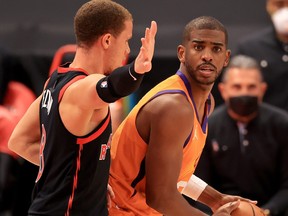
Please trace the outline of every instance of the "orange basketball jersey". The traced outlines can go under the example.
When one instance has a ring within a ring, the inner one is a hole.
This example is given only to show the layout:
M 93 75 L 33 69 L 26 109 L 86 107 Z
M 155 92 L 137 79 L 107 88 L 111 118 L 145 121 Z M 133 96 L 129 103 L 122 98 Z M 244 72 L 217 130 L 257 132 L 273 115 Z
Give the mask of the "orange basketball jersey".
M 179 71 L 176 74 L 165 80 L 156 86 L 146 94 L 132 110 L 125 120 L 120 125 L 112 139 L 111 156 L 112 161 L 111 164 L 109 182 L 113 189 L 115 194 L 115 199 L 112 208 L 110 208 L 109 213 L 111 216 L 118 215 L 162 215 L 146 205 L 145 194 L 145 186 L 146 182 L 145 173 L 145 157 L 148 144 L 144 142 L 138 133 L 135 123 L 138 112 L 145 104 L 154 98 L 164 94 L 185 94 L 191 105 L 194 110 L 194 118 L 195 120 L 193 130 L 183 145 L 183 158 L 181 171 L 178 180 L 178 189 L 180 193 L 187 183 L 190 177 L 192 176 L 205 143 L 207 126 L 207 112 L 202 125 L 197 121 L 197 111 L 195 110 L 190 85 L 184 74 Z

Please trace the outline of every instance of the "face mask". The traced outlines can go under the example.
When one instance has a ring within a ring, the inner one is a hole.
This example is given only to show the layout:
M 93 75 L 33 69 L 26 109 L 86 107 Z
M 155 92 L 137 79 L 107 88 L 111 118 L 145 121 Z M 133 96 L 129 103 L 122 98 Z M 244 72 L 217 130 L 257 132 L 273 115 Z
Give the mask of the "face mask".
M 241 116 L 247 116 L 257 111 L 258 109 L 258 97 L 256 96 L 246 96 L 246 95 L 244 96 L 230 97 L 228 101 L 228 105 L 231 110 L 237 114 Z
M 288 7 L 285 7 L 278 10 L 274 13 L 272 15 L 272 20 L 275 28 L 278 33 L 283 34 L 288 34 Z

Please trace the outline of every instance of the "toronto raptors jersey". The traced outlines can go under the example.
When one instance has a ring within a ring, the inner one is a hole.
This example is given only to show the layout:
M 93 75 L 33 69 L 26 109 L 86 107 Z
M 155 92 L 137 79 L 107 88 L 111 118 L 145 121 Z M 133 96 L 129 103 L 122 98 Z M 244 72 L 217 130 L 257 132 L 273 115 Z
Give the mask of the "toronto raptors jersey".
M 57 71 L 53 73 L 44 90 L 40 108 L 41 141 L 40 150 L 40 165 L 35 187 L 33 193 L 33 201 L 29 211 L 29 215 L 45 215 L 54 216 L 67 215 L 84 216 L 108 215 L 106 196 L 110 162 L 110 143 L 111 125 L 110 112 L 95 130 L 83 137 L 78 137 L 70 133 L 65 127 L 61 119 L 59 112 L 59 103 L 64 92 L 72 83 L 87 76 L 85 72 L 78 69 L 59 67 Z
M 109 182 L 113 189 L 115 194 L 113 206 L 109 210 L 110 215 L 159 215 L 161 215 L 146 204 L 145 193 L 145 186 L 146 182 L 145 175 L 145 157 L 147 149 L 147 145 L 140 136 L 136 128 L 136 117 L 139 111 L 144 105 L 154 98 L 164 94 L 182 94 L 186 96 L 189 101 L 194 112 L 194 124 L 193 129 L 183 146 L 183 160 L 177 186 L 180 193 L 189 180 L 193 173 L 197 164 L 205 143 L 207 132 L 207 117 L 210 107 L 209 103 L 206 103 L 205 110 L 206 108 L 204 119 L 202 125 L 199 123 L 194 101 L 192 95 L 190 84 L 184 74 L 179 71 L 176 74 L 165 80 L 156 86 L 145 95 L 133 109 L 128 116 L 122 123 L 117 130 L 112 140 L 111 156 L 112 160 L 110 170 L 110 175 Z

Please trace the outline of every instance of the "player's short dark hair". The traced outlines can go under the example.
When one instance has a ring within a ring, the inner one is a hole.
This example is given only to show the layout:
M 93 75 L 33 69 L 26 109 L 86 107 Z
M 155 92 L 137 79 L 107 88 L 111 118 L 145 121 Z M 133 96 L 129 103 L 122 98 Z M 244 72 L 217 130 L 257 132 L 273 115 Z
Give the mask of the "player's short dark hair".
M 81 6 L 77 12 L 74 19 L 74 29 L 76 37 L 77 44 L 80 46 L 89 46 L 95 42 L 100 36 L 106 33 L 111 33 L 115 38 L 124 30 L 125 26 L 125 21 L 129 20 L 133 20 L 131 13 L 125 8 L 121 5 L 111 0 L 91 0 Z
M 190 36 L 192 31 L 195 30 L 203 30 L 201 29 L 215 30 L 222 31 L 225 35 L 225 43 L 227 46 L 228 42 L 228 33 L 225 27 L 220 21 L 213 17 L 209 16 L 201 16 L 199 17 L 194 19 L 189 22 L 185 27 L 183 32 L 182 41 L 183 44 L 190 40 Z

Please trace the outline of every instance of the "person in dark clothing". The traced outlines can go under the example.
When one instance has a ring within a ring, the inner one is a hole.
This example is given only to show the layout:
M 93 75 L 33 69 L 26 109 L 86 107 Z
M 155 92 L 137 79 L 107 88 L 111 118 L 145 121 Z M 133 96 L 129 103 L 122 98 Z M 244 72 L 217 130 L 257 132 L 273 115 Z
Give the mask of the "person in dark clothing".
M 287 74 L 288 72 L 288 0 L 266 0 L 266 9 L 271 18 L 272 24 L 271 26 L 250 35 L 240 40 L 235 49 L 234 55 L 240 54 L 247 55 L 256 59 L 260 66 L 265 80 L 269 87 L 264 96 L 263 101 L 284 109 L 288 111 L 288 86 L 287 88 L 288 78 Z
M 217 107 L 209 119 L 209 132 L 203 152 L 196 169 L 195 174 L 217 189 L 225 193 L 243 196 L 258 201 L 257 205 L 261 207 L 267 215 L 276 216 L 282 216 L 288 213 L 288 137 L 286 134 L 288 130 L 288 112 L 275 106 L 262 102 L 263 97 L 267 86 L 263 79 L 260 68 L 255 59 L 247 56 L 237 55 L 232 58 L 230 63 L 223 75 L 222 81 L 219 85 L 220 92 L 226 104 Z

